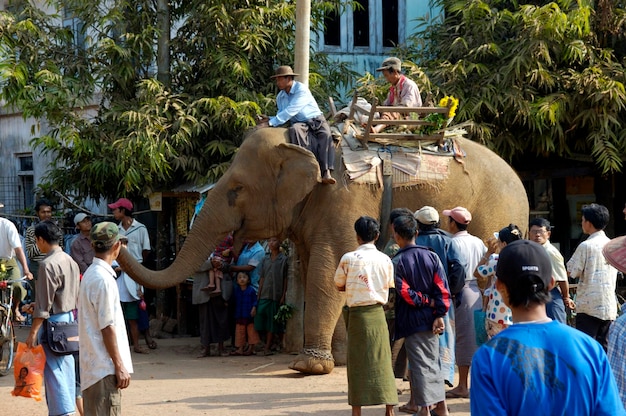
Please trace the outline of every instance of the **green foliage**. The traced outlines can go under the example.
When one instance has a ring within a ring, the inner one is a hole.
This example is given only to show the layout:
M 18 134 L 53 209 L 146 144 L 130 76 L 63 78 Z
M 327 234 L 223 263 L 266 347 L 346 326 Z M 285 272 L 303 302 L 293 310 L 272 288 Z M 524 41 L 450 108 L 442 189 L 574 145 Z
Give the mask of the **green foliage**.
M 296 309 L 293 305 L 285 303 L 280 306 L 278 311 L 277 312 L 274 317 L 274 320 L 278 323 L 282 325 L 286 325 L 287 321 L 292 317 L 294 312 Z
M 520 4 L 516 2 L 493 0 L 440 0 L 439 4 L 446 10 L 445 17 L 422 21 L 422 28 L 412 39 L 405 53 L 408 58 L 423 66 L 433 84 L 446 94 L 454 95 L 461 100 L 457 121 L 472 120 L 471 132 L 476 140 L 483 142 L 503 156 L 511 159 L 520 152 L 531 152 L 538 155 L 554 154 L 567 157 L 575 153 L 591 154 L 602 173 L 621 171 L 626 151 L 624 123 L 626 116 L 624 105 L 626 99 L 624 61 L 624 48 L 611 50 L 610 45 L 624 45 L 624 10 L 601 1 L 597 6 L 586 1 L 561 0 L 557 2 Z
M 46 121 L 49 129 L 34 132 L 33 145 L 55 157 L 45 182 L 55 189 L 79 198 L 112 198 L 122 195 L 133 197 L 187 181 L 199 182 L 218 179 L 227 168 L 247 129 L 254 125 L 256 115 L 274 113 L 276 88 L 270 77 L 279 64 L 292 64 L 295 18 L 295 0 L 214 0 L 170 1 L 170 14 L 176 30 L 169 43 L 171 86 L 156 82 L 157 47 L 159 32 L 156 2 L 141 0 L 94 1 L 78 0 L 47 0 L 47 13 L 27 2 L 13 13 L 0 13 L 0 80 L 1 98 L 28 117 Z M 320 103 L 325 102 L 329 94 L 338 96 L 341 82 L 347 82 L 352 74 L 345 66 L 332 64 L 323 55 L 315 55 L 311 64 L 310 87 Z M 324 10 L 340 7 L 338 1 L 324 1 L 313 4 L 313 26 L 318 27 Z M 74 15 L 80 23 L 73 29 L 59 26 L 61 16 Z

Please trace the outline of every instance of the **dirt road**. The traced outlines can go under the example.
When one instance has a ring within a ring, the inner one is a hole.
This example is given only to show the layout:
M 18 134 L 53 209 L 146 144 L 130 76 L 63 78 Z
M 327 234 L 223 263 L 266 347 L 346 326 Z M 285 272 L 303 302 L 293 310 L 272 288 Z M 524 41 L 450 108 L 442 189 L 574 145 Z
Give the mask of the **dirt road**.
M 146 355 L 133 354 L 134 370 L 130 387 L 123 392 L 123 416 L 212 415 L 331 415 L 350 415 L 350 408 L 347 402 L 347 384 L 345 367 L 338 367 L 328 376 L 305 376 L 288 369 L 287 365 L 294 356 L 286 354 L 267 356 L 196 358 L 200 350 L 198 338 L 158 339 L 159 348 Z M 0 416 L 13 416 L 18 415 L 47 416 L 45 401 L 36 402 L 32 399 L 11 396 L 14 380 L 12 376 L 0 377 Z M 448 402 L 452 414 L 469 416 L 469 399 L 455 399 Z M 363 416 L 384 415 L 384 406 L 363 407 Z M 18 329 L 17 334 L 18 340 L 23 341 L 27 334 L 27 329 Z M 400 396 L 401 405 L 408 400 L 408 392 Z M 407 389 L 409 384 L 398 381 L 399 388 Z

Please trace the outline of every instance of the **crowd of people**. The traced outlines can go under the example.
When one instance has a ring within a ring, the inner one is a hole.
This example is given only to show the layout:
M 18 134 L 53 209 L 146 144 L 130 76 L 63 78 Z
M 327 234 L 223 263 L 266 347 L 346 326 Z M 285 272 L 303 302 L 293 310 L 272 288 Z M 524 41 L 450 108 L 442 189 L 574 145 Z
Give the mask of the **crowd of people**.
M 244 240 L 240 253 L 234 253 L 234 242 L 231 232 L 217 247 L 196 273 L 193 280 L 192 303 L 198 306 L 201 349 L 199 357 L 207 357 L 211 355 L 211 344 L 217 344 L 216 355 L 248 356 L 255 354 L 271 355 L 280 350 L 285 329 L 283 323 L 275 319 L 280 307 L 286 303 L 286 295 L 288 284 L 288 260 L 281 247 L 281 242 L 276 236 L 267 240 L 267 250 L 257 241 Z M 225 343 L 230 340 L 234 349 L 227 350 Z M 228 256 L 223 255 L 228 250 Z
M 82 212 L 76 214 L 73 219 L 77 234 L 69 245 L 69 254 L 64 251 L 64 230 L 51 218 L 54 207 L 51 201 L 42 198 L 36 202 L 37 221 L 27 229 L 23 250 L 21 240 L 14 223 L 4 218 L 0 218 L 0 256 L 12 279 L 18 279 L 22 273 L 30 283 L 26 285 L 15 283 L 15 321 L 24 322 L 26 317 L 20 312 L 32 315 L 32 322 L 25 343 L 30 348 L 41 343 L 45 354 L 44 381 L 48 413 L 52 415 L 121 415 L 121 389 L 128 387 L 133 370 L 130 346 L 135 353 L 148 353 L 139 346 L 139 333 L 143 334 L 149 348 L 158 348 L 148 330 L 148 319 L 143 302 L 143 288 L 126 275 L 115 261 L 123 245 L 140 262 L 145 260 L 151 249 L 147 228 L 133 218 L 133 203 L 127 199 L 121 198 L 109 206 L 117 224 L 105 220 L 93 226 L 89 214 Z M 49 340 L 50 323 L 73 323 L 78 322 L 79 350 L 61 354 L 53 350 Z M 18 308 L 28 295 L 29 287 L 31 301 Z
M 470 398 L 471 412 L 478 415 L 518 415 L 534 412 L 539 414 L 626 415 L 626 361 L 624 357 L 626 322 L 623 317 L 615 320 L 620 307 L 616 293 L 617 271 L 626 271 L 626 236 L 609 241 L 603 230 L 608 223 L 608 210 L 598 203 L 582 207 L 581 230 L 590 237 L 580 244 L 568 262 L 549 241 L 551 226 L 546 219 L 532 219 L 528 240 L 515 223 L 503 227 L 484 243 L 468 233 L 473 215 L 462 206 L 443 210 L 449 232 L 441 230 L 438 210 L 426 205 L 413 213 L 407 208 L 393 209 L 390 216 L 392 239 L 386 246 L 387 259 L 373 246 L 379 235 L 379 222 L 369 217 L 360 217 L 355 224 L 358 249 L 343 256 L 335 274 L 336 288 L 347 293 L 344 313 L 348 334 L 348 399 L 353 415 L 360 415 L 362 406 L 385 405 L 385 415 L 392 415 L 399 398 L 393 388 L 394 378 L 409 378 L 411 396 L 407 403 L 399 407 L 400 411 L 424 416 L 449 414 L 446 398 Z M 452 350 L 459 377 L 458 385 L 445 392 L 445 385 L 452 380 L 442 353 Z M 576 303 L 570 298 L 569 279 L 577 279 Z M 575 312 L 575 329 L 567 325 L 565 309 Z M 451 287 L 456 284 L 458 269 L 462 270 L 463 287 L 452 292 Z M 408 373 L 395 371 L 399 360 L 408 360 Z M 453 329 L 451 339 L 442 336 L 449 327 Z M 484 341 L 479 338 L 481 327 L 486 335 Z M 395 314 L 388 313 L 391 300 Z
M 526 239 L 518 224 L 494 224 L 494 235 L 485 241 L 471 234 L 472 212 L 461 206 L 442 210 L 443 223 L 435 206 L 393 209 L 389 219 L 391 238 L 383 253 L 374 246 L 381 234 L 378 220 L 363 215 L 353 224 L 358 248 L 343 255 L 333 278 L 338 291 L 345 292 L 344 318 L 347 335 L 348 400 L 354 416 L 360 416 L 362 406 L 385 405 L 385 415 L 392 416 L 399 401 L 395 378 L 409 380 L 411 397 L 398 410 L 421 416 L 450 414 L 446 399 L 469 397 L 472 413 L 479 415 L 547 414 L 626 415 L 626 319 L 617 315 L 616 282 L 618 270 L 626 273 L 626 237 L 610 240 L 603 231 L 609 222 L 609 209 L 596 203 L 582 206 L 581 229 L 587 236 L 567 262 L 550 240 L 552 225 L 545 218 L 532 219 Z M 134 204 L 124 197 L 109 205 L 116 223 L 105 221 L 93 225 L 89 214 L 81 212 L 73 217 L 77 233 L 68 254 L 63 251 L 63 230 L 51 219 L 54 206 L 44 198 L 35 204 L 38 221 L 26 230 L 24 249 L 14 224 L 0 216 L 0 262 L 12 270 L 12 277 L 19 277 L 19 267 L 32 284 L 32 303 L 23 307 L 33 318 L 26 345 L 43 344 L 46 357 L 44 377 L 47 404 L 50 415 L 121 415 L 121 390 L 129 386 L 133 369 L 131 353 L 150 353 L 139 344 L 141 334 L 149 350 L 157 348 L 148 328 L 143 289 L 115 261 L 123 246 L 140 263 L 145 262 L 151 248 L 147 228 L 133 217 Z M 200 358 L 216 354 L 222 356 L 272 355 L 281 348 L 285 326 L 275 318 L 286 301 L 289 266 L 278 237 L 268 238 L 266 250 L 259 241 L 244 240 L 238 253 L 230 232 L 194 275 L 192 303 L 199 308 Z M 259 128 L 290 124 L 290 141 L 311 150 L 319 161 L 322 184 L 335 185 L 333 143 L 328 124 L 307 87 L 294 79 L 297 74 L 288 66 L 280 66 L 273 77 L 279 89 L 277 115 L 260 120 Z M 401 73 L 401 60 L 388 57 L 378 69 L 392 86 L 384 105 L 422 106 L 417 85 Z M 46 322 L 72 322 L 79 321 L 80 352 L 61 356 L 51 351 L 45 341 Z M 16 307 L 26 298 L 26 288 L 17 283 L 14 290 Z M 570 296 L 569 279 L 577 280 L 576 300 Z M 575 329 L 567 325 L 568 311 L 575 311 Z M 16 308 L 14 318 L 22 322 L 25 318 Z M 391 112 L 382 118 L 392 120 L 400 116 Z M 458 384 L 454 386 L 455 366 L 458 370 Z

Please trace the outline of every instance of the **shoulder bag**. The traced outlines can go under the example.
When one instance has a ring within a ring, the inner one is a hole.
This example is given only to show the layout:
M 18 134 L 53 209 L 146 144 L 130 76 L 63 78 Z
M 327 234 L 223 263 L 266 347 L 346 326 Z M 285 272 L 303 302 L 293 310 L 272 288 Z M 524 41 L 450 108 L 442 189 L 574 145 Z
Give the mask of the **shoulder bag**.
M 78 321 L 68 322 L 53 322 L 49 320 L 46 320 L 45 327 L 45 338 L 44 338 L 52 352 L 58 355 L 68 355 L 79 351 Z

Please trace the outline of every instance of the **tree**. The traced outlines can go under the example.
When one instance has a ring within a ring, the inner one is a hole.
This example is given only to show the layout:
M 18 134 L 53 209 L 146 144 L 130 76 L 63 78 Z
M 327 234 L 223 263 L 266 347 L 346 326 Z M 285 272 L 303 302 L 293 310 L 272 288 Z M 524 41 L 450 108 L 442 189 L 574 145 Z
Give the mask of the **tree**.
M 151 190 L 189 181 L 215 180 L 225 171 L 246 130 L 254 125 L 257 114 L 274 112 L 275 87 L 269 78 L 276 65 L 292 62 L 295 2 L 274 0 L 211 0 L 171 1 L 169 11 L 175 32 L 170 41 L 170 87 L 157 81 L 156 54 L 163 13 L 156 2 L 143 0 L 92 1 L 82 0 L 48 0 L 46 10 L 23 0 L 13 11 L 0 14 L 0 96 L 11 106 L 23 112 L 24 116 L 46 121 L 51 129 L 33 139 L 33 145 L 55 155 L 55 161 L 45 181 L 59 191 L 86 198 L 147 195 Z M 351 74 L 345 67 L 329 64 L 324 56 L 313 56 L 311 86 L 318 99 L 334 95 Z M 316 2 L 313 18 L 318 19 L 327 8 L 339 7 L 336 1 Z M 74 16 L 81 24 L 75 29 L 58 25 L 62 14 Z
M 567 157 L 577 154 L 591 155 L 601 173 L 621 172 L 626 154 L 626 102 L 624 57 L 626 53 L 624 23 L 626 15 L 621 3 L 562 0 L 555 2 L 531 2 L 523 4 L 507 0 L 437 0 L 446 12 L 440 19 L 424 20 L 421 30 L 413 36 L 409 47 L 404 52 L 408 58 L 420 64 L 429 75 L 431 81 L 442 93 L 455 95 L 462 102 L 456 120 L 472 120 L 471 133 L 475 139 L 486 144 L 501 155 L 510 159 L 524 151 L 544 156 L 551 154 Z

